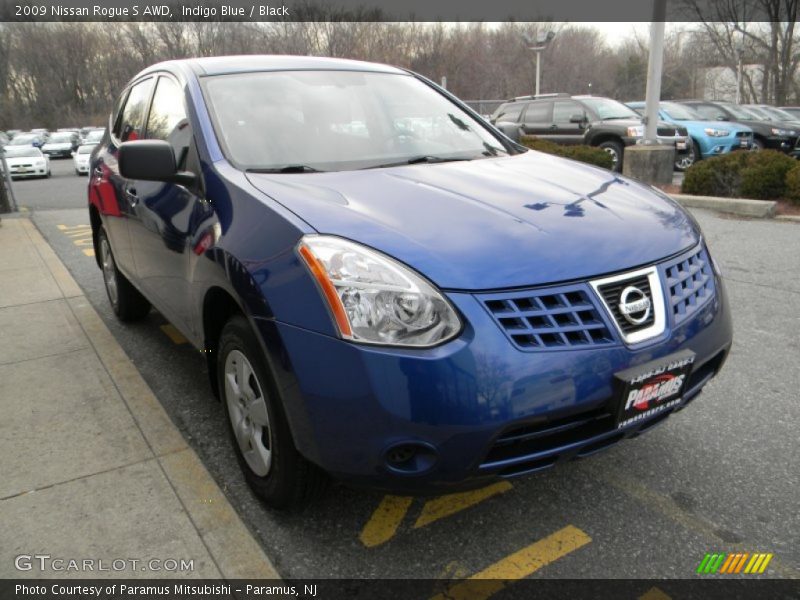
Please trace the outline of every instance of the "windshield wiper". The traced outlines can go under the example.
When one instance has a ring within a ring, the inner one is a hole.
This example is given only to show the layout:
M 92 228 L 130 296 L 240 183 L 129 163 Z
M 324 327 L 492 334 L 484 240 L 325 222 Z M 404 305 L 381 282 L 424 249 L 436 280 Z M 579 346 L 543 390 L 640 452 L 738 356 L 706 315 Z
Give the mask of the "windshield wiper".
M 366 169 L 386 168 L 390 167 L 428 163 L 441 163 L 448 162 L 469 161 L 474 159 L 472 158 L 454 157 L 443 157 L 431 155 L 422 155 L 400 161 L 382 164 L 366 167 Z
M 244 171 L 250 173 L 270 174 L 271 173 L 310 173 L 325 172 L 318 169 L 305 165 L 285 165 L 287 166 L 264 168 L 249 168 Z

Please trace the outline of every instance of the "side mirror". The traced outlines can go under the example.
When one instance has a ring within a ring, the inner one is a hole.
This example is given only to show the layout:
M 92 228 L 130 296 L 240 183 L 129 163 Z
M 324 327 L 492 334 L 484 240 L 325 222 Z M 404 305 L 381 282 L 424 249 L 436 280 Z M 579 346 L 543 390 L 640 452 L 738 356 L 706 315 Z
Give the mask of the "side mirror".
M 569 121 L 571 123 L 583 123 L 585 120 L 585 115 L 577 113 L 570 116 Z
M 725 115 L 718 115 L 717 118 L 717 120 L 722 121 L 729 121 L 729 118 Z
M 173 149 L 168 142 L 161 140 L 139 140 L 122 143 L 119 148 L 118 161 L 120 173 L 126 179 L 175 183 L 191 187 L 196 181 L 196 174 L 189 172 L 182 172 L 177 170 Z

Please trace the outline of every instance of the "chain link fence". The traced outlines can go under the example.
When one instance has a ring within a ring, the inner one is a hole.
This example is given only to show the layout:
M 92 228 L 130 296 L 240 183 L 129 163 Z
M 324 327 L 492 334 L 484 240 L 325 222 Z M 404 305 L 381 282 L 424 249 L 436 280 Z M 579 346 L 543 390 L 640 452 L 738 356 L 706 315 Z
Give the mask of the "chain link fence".
M 507 100 L 464 100 L 463 102 L 480 114 L 487 117 L 494 113 L 497 108 Z

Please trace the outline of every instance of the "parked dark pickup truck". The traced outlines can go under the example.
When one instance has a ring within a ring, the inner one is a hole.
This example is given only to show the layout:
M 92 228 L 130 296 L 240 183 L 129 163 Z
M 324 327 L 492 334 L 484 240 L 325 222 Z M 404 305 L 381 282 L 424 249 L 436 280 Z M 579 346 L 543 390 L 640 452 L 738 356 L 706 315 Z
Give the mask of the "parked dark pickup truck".
M 615 171 L 621 171 L 625 147 L 636 143 L 644 137 L 644 127 L 640 115 L 620 102 L 608 98 L 591 96 L 570 96 L 566 94 L 554 94 L 515 98 L 501 105 L 491 117 L 491 122 L 507 135 L 516 141 L 523 135 L 531 135 L 560 144 L 583 144 L 600 147 L 612 156 Z M 677 153 L 686 153 L 688 136 L 686 128 L 659 121 L 658 127 L 658 143 L 674 145 Z

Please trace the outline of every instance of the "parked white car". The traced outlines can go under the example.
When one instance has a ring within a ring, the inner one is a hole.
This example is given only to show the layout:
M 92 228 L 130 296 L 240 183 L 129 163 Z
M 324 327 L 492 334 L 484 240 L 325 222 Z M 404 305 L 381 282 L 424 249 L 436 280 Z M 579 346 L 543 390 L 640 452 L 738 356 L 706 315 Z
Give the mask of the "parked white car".
M 12 178 L 37 177 L 42 177 L 49 178 L 51 174 L 49 158 L 42 153 L 39 149 L 32 146 L 5 146 L 5 160 Z
M 78 147 L 78 149 L 72 154 L 73 158 L 75 173 L 80 176 L 81 175 L 88 174 L 91 154 L 96 145 L 97 144 L 85 144 Z

